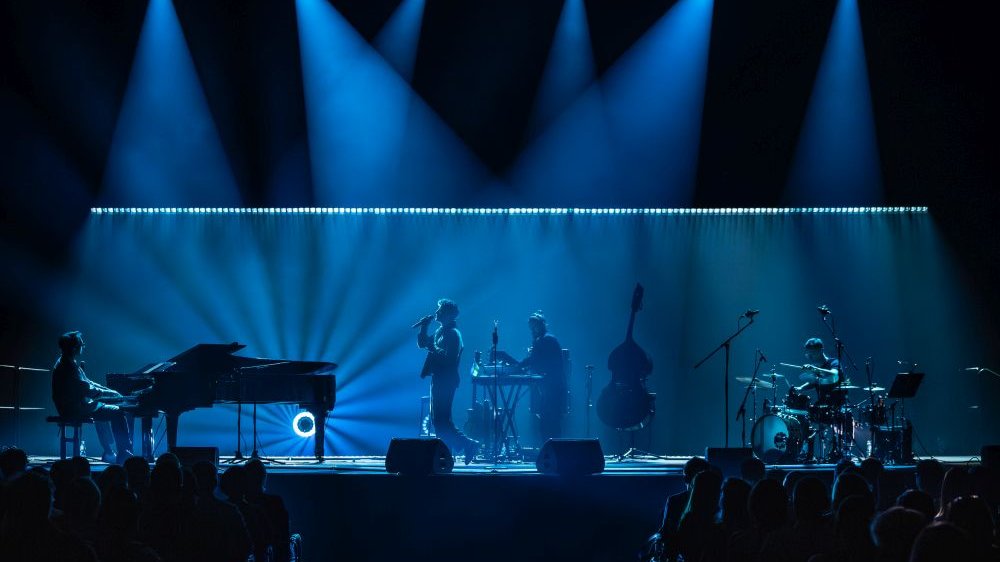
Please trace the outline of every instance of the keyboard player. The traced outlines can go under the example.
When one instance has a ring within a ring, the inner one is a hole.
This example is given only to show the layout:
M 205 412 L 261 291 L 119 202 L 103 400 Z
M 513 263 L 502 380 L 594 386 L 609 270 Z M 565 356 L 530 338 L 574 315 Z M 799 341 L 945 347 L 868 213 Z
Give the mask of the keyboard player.
M 104 451 L 102 458 L 105 462 L 121 464 L 131 455 L 131 440 L 125 415 L 118 407 L 106 401 L 121 400 L 121 394 L 89 379 L 83 369 L 82 363 L 76 360 L 82 353 L 85 346 L 81 331 L 72 331 L 64 334 L 59 338 L 58 343 L 61 353 L 52 370 L 52 398 L 59 415 L 63 417 L 92 418 Z

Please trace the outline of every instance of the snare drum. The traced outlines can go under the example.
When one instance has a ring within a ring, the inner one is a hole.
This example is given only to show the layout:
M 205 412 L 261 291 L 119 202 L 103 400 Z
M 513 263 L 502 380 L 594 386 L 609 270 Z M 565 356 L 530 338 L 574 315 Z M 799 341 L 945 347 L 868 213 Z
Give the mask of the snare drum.
M 794 462 L 800 453 L 808 428 L 804 421 L 794 416 L 780 413 L 765 415 L 758 419 L 752 428 L 751 437 L 751 443 L 754 451 L 758 457 L 766 463 L 772 464 L 780 462 Z
M 808 410 L 810 403 L 810 399 L 808 395 L 800 394 L 794 387 L 789 389 L 788 393 L 783 400 L 784 405 L 789 409 L 798 410 Z

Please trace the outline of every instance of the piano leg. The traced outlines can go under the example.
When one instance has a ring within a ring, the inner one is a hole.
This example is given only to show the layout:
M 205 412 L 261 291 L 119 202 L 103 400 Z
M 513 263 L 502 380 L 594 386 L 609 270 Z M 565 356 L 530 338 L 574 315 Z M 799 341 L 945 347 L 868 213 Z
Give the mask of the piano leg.
M 176 447 L 178 427 L 179 413 L 176 414 L 166 413 L 166 427 L 167 435 L 168 451 L 173 451 Z
M 314 454 L 317 461 L 322 462 L 325 457 L 325 429 L 327 414 L 327 410 L 320 408 L 312 412 L 315 422 L 314 445 Z
M 141 454 L 148 462 L 153 462 L 153 435 L 152 418 L 149 416 L 142 416 L 141 418 L 140 432 Z

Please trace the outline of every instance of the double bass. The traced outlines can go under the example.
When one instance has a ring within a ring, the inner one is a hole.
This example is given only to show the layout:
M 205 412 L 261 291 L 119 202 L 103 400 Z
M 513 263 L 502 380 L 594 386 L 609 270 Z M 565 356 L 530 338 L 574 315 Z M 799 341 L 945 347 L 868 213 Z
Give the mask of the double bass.
M 607 425 L 621 431 L 641 429 L 650 422 L 655 411 L 655 396 L 646 389 L 646 380 L 652 370 L 652 362 L 650 356 L 633 340 L 633 330 L 636 314 L 641 309 L 644 290 L 641 284 L 637 283 L 633 293 L 630 317 L 624 342 L 617 346 L 611 353 L 608 360 L 608 367 L 611 372 L 611 380 L 601 393 L 597 403 L 597 412 L 600 419 Z

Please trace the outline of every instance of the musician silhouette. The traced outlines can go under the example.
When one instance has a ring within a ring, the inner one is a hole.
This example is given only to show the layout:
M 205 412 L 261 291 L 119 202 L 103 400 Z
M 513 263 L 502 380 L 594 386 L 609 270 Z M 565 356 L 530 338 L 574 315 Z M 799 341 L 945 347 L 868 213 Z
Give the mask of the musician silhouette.
M 462 336 L 457 327 L 458 305 L 449 299 L 440 299 L 437 303 L 438 307 L 432 318 L 441 324 L 432 337 L 426 332 L 432 319 L 431 315 L 423 318 L 419 323 L 420 330 L 417 335 L 417 343 L 419 347 L 428 350 L 420 377 L 432 376 L 430 413 L 436 433 L 453 451 L 463 451 L 466 465 L 471 463 L 478 450 L 479 442 L 468 437 L 455 426 L 452 417 L 452 405 L 459 382 L 458 366 L 463 348 Z
M 75 418 L 94 418 L 98 435 L 104 450 L 103 460 L 120 464 L 131 456 L 131 440 L 124 413 L 115 405 L 104 403 L 100 399 L 122 398 L 119 393 L 89 379 L 77 358 L 83 351 L 85 346 L 81 331 L 72 331 L 64 334 L 59 338 L 58 343 L 61 353 L 52 370 L 52 399 L 60 416 Z
M 567 407 L 567 378 L 561 344 L 555 336 L 549 332 L 546 319 L 541 311 L 536 311 L 528 317 L 528 326 L 532 336 L 532 345 L 529 349 L 528 354 L 523 360 L 517 361 L 505 352 L 497 352 L 501 357 L 516 364 L 518 368 L 543 377 L 541 384 L 537 388 L 538 394 L 533 396 L 533 411 L 539 420 L 539 432 L 543 442 L 551 438 L 559 438 L 562 434 L 562 423 Z

